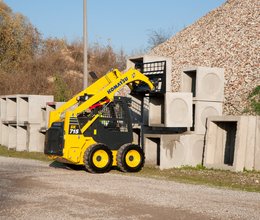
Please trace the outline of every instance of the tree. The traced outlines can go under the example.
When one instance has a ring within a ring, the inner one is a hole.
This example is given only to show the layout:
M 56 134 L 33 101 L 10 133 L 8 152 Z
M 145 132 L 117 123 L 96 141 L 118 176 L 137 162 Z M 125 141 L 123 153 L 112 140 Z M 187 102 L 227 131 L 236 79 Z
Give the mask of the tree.
M 157 30 L 148 30 L 149 34 L 147 35 L 149 36 L 148 41 L 149 49 L 152 49 L 168 40 L 172 35 L 172 31 L 170 30 L 167 31 L 161 28 Z
M 5 71 L 13 71 L 17 70 L 20 65 L 26 60 L 32 59 L 37 53 L 40 44 L 41 38 L 39 33 L 37 29 L 22 15 L 17 13 L 13 13 L 11 9 L 7 5 L 0 1 L 0 68 Z

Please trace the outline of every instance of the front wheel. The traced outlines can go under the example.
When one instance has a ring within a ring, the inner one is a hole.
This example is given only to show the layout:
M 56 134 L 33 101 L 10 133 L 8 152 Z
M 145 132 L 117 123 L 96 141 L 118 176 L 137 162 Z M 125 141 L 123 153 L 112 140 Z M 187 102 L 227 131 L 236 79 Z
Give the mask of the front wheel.
M 84 163 L 87 170 L 92 173 L 103 173 L 107 172 L 111 169 L 113 160 L 112 153 L 105 144 L 95 144 L 91 146 L 85 151 L 84 158 Z
M 144 165 L 145 157 L 143 151 L 138 145 L 132 144 L 126 144 L 122 146 L 121 146 L 117 154 L 117 164 L 121 171 L 126 172 L 136 172 L 140 171 L 143 167 Z

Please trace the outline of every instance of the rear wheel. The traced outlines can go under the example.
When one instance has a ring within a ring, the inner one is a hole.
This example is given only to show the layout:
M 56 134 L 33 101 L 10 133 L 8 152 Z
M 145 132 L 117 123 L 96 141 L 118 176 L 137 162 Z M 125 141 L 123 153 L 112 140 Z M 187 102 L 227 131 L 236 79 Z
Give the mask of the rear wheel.
M 117 154 L 117 164 L 121 171 L 126 172 L 137 172 L 141 170 L 144 165 L 144 161 L 145 159 L 143 151 L 138 145 L 132 144 L 126 144 L 122 146 L 121 146 Z
M 107 172 L 111 169 L 112 163 L 112 153 L 108 148 L 106 145 L 102 144 L 93 144 L 95 145 L 91 145 L 85 152 L 84 157 L 84 163 L 87 170 L 92 173 L 103 173 Z

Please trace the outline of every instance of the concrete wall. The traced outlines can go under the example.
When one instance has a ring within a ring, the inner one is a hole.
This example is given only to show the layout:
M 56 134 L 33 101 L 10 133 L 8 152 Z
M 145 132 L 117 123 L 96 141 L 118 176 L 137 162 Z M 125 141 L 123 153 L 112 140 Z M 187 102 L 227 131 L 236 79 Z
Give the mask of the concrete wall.
M 259 150 L 260 152 L 259 138 L 260 116 L 224 116 L 220 117 L 209 117 L 207 123 L 208 131 L 207 129 L 204 162 L 204 166 L 209 167 L 239 171 L 243 171 L 244 169 L 251 170 L 260 170 L 259 162 Z
M 162 169 L 166 169 L 188 165 L 191 166 L 195 166 L 202 163 L 202 159 L 204 143 L 204 135 L 188 134 L 173 134 L 169 135 L 157 134 L 144 134 L 144 150 L 146 158 L 146 164 L 155 165 Z

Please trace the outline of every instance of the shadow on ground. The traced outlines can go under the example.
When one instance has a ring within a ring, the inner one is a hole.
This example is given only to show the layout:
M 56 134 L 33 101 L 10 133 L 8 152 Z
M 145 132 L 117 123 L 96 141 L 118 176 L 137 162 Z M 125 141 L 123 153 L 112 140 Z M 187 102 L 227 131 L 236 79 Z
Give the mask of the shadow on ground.
M 56 161 L 54 161 L 50 164 L 49 165 L 50 167 L 55 168 L 62 169 L 73 170 L 80 171 L 84 170 L 86 171 L 85 167 L 81 165 L 67 164 Z
M 57 161 L 53 161 L 53 162 L 49 164 L 49 167 L 60 169 L 72 170 L 79 171 L 85 171 L 91 173 L 88 170 L 87 171 L 84 165 L 82 165 L 68 164 L 59 162 Z M 117 166 L 113 166 L 109 172 L 114 171 L 120 172 L 120 173 L 122 172 Z

